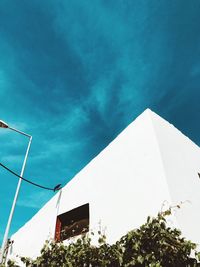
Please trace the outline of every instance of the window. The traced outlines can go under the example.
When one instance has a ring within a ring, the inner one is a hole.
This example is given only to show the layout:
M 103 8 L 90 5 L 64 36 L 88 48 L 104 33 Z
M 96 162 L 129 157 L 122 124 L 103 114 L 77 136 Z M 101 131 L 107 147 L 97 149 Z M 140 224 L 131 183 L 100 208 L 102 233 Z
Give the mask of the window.
M 83 205 L 72 210 L 57 216 L 56 228 L 55 233 L 55 240 L 58 241 L 62 241 L 89 231 L 89 205 L 88 203 L 84 205 Z

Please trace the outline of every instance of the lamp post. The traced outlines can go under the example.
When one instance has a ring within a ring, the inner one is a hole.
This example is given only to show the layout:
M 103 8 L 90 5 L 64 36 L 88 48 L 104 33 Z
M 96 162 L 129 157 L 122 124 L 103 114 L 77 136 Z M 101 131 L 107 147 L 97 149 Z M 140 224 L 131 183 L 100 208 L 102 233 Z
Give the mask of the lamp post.
M 11 223 L 15 208 L 19 192 L 22 180 L 21 177 L 18 182 L 15 194 L 9 216 L 3 240 L 1 250 L 0 260 L 0 264 L 3 263 L 4 259 L 4 256 L 6 248 L 9 232 Z M 32 139 L 32 136 L 9 126 L 8 124 L 1 120 L 0 121 L 0 127 L 2 128 L 6 128 L 12 130 L 29 138 L 29 141 L 26 152 L 22 167 L 21 171 L 20 176 L 23 177 L 25 167 L 29 151 Z

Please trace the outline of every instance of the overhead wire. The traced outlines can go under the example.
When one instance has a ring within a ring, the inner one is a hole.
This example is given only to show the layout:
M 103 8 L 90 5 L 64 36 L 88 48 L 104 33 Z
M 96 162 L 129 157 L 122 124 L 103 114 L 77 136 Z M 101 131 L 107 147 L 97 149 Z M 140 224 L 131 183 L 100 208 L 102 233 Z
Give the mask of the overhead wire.
M 9 172 L 18 177 L 19 178 L 20 178 L 26 182 L 31 184 L 37 187 L 48 190 L 54 191 L 54 192 L 60 189 L 61 189 L 61 184 L 58 185 L 53 188 L 46 187 L 39 184 L 33 182 L 25 178 L 20 176 L 20 175 L 16 173 L 12 170 L 3 164 L 1 162 L 0 165 L 1 166 Z

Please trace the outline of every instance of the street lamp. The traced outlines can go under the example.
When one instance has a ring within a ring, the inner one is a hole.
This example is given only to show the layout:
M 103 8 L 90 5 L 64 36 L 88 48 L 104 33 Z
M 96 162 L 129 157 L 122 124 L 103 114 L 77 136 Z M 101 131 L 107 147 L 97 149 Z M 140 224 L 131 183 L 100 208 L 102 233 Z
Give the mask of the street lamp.
M 4 260 L 4 256 L 6 248 L 8 237 L 9 232 L 11 223 L 15 208 L 19 192 L 22 179 L 20 178 L 18 182 L 15 194 L 9 216 L 3 240 L 1 250 L 0 260 L 0 264 L 2 264 Z M 20 175 L 20 177 L 23 177 L 25 167 L 29 151 L 32 139 L 32 136 L 9 126 L 8 124 L 1 120 L 0 121 L 0 128 L 6 128 L 12 130 L 29 138 L 29 141 L 26 152 L 22 167 Z

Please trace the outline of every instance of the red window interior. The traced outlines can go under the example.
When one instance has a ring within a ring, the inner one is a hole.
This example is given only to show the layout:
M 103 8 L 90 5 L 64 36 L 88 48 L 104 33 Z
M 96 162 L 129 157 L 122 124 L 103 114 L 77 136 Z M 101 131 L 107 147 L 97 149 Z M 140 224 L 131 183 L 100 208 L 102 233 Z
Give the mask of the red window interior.
M 85 233 L 89 231 L 89 205 L 88 203 L 84 205 L 83 205 L 72 210 L 57 216 L 56 226 L 55 233 L 55 240 L 58 241 L 62 241 L 70 238 L 71 237 L 79 235 Z

